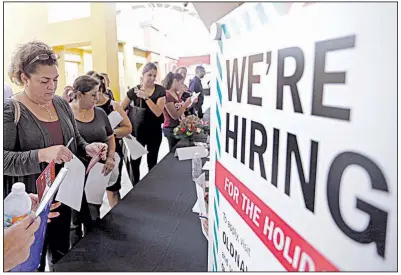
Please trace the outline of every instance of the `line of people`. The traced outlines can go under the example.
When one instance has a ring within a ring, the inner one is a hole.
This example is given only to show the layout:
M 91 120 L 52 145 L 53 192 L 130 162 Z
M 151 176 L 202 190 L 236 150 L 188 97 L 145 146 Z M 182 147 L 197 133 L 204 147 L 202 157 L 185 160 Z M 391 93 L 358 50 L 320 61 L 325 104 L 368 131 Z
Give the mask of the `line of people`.
M 46 43 L 34 41 L 20 46 L 13 56 L 8 73 L 12 82 L 23 87 L 22 91 L 5 100 L 4 105 L 4 198 L 10 193 L 12 184 L 16 182 L 23 182 L 28 193 L 36 193 L 36 179 L 49 163 L 55 160 L 57 174 L 64 163 L 71 161 L 74 154 L 87 167 L 92 157 L 100 154 L 104 168 L 102 172 L 106 175 L 112 173 L 106 191 L 111 208 L 117 204 L 121 187 L 121 178 L 123 163 L 123 152 L 122 139 L 132 133 L 142 145 L 148 147 L 147 162 L 150 171 L 157 163 L 158 154 L 162 138 L 162 123 L 164 134 L 168 140 L 170 151 L 178 141 L 174 138 L 173 131 L 182 117 L 191 113 L 202 115 L 203 92 L 200 80 L 205 74 L 204 67 L 196 68 L 196 76 L 188 89 L 184 84 L 187 69 L 179 68 L 176 73 L 169 73 L 160 85 L 155 83 L 158 67 L 153 63 L 146 64 L 143 69 L 141 83 L 128 91 L 126 96 L 119 105 L 115 100 L 109 87 L 107 74 L 100 74 L 93 71 L 77 78 L 72 85 L 64 88 L 64 98 L 55 95 L 59 78 L 57 55 Z M 71 236 L 75 236 L 79 239 L 94 226 L 100 217 L 100 205 L 89 204 L 86 200 L 84 191 L 80 213 L 63 204 L 57 207 L 57 215 L 53 214 L 52 222 L 48 224 L 41 262 L 38 271 L 44 271 L 47 256 L 51 267 L 73 246 Z M 132 181 L 134 185 L 139 183 L 141 158 L 131 162 L 133 177 Z M 111 127 L 108 116 L 113 111 L 119 112 L 123 119 L 115 129 Z M 133 125 L 130 114 L 135 106 L 144 109 L 144 116 Z M 191 91 L 200 92 L 199 100 L 191 99 Z M 72 143 L 68 148 L 64 145 L 73 137 Z M 5 253 L 10 259 L 13 253 Z M 33 234 L 35 230 L 30 230 L 28 234 Z M 16 231 L 10 227 L 11 232 Z

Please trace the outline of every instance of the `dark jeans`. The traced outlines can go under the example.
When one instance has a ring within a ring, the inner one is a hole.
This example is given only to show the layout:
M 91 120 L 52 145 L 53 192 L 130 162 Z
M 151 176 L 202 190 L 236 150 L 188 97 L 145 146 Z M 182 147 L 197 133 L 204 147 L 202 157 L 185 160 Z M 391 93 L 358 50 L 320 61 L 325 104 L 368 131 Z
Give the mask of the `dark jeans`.
M 45 271 L 46 259 L 47 258 L 49 262 L 50 270 L 52 270 L 54 264 L 58 261 L 69 251 L 70 247 L 70 235 L 71 213 L 71 208 L 66 205 L 62 204 L 53 212 L 59 212 L 60 216 L 52 219 L 50 224 L 48 222 L 45 238 L 44 244 L 41 257 L 40 265 L 37 271 Z
M 164 136 L 167 138 L 169 146 L 169 150 L 172 151 L 172 149 L 176 146 L 179 141 L 179 139 L 175 138 L 174 134 L 173 132 L 174 128 L 163 128 Z
M 162 138 L 162 131 L 160 127 L 153 129 L 141 129 L 138 134 L 137 141 L 143 145 L 141 146 L 145 146 L 148 152 L 147 157 L 147 162 L 149 171 L 157 164 L 159 149 L 161 144 Z M 131 161 L 131 165 L 134 178 L 133 181 L 133 185 L 137 184 L 140 180 L 140 170 L 141 158 Z
M 204 96 L 202 92 L 198 97 L 198 101 L 195 105 L 194 103 L 194 109 L 197 113 L 198 116 L 201 120 L 203 117 L 203 113 L 202 108 L 204 100 Z

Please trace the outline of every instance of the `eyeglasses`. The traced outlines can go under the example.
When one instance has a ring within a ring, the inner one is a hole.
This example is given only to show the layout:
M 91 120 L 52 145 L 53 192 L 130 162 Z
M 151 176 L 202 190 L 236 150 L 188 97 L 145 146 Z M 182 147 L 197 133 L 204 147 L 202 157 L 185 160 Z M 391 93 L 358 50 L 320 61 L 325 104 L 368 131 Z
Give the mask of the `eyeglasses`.
M 59 55 L 54 53 L 55 54 L 41 54 L 35 57 L 25 68 L 27 68 L 35 62 L 39 60 L 43 60 L 41 61 L 47 60 L 51 58 L 51 59 L 55 60 L 59 59 Z

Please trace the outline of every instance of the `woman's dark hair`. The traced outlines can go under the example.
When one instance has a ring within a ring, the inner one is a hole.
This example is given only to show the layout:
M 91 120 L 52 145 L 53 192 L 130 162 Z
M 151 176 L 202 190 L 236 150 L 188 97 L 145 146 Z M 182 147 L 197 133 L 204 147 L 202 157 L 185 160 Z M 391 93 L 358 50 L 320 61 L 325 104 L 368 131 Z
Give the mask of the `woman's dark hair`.
M 173 83 L 174 79 L 178 81 L 184 80 L 184 78 L 181 74 L 177 73 L 175 73 L 169 72 L 165 78 L 162 82 L 163 85 L 166 90 L 170 90 Z
M 155 63 L 150 62 L 148 63 L 143 67 L 142 74 L 144 74 L 151 70 L 156 70 L 157 72 L 157 67 Z
M 86 74 L 93 77 L 99 80 L 100 84 L 99 89 L 100 92 L 104 94 L 105 93 L 107 92 L 106 86 L 105 82 L 106 83 L 104 76 L 94 71 L 90 71 Z
M 21 86 L 24 84 L 21 78 L 21 74 L 23 73 L 29 78 L 33 74 L 37 73 L 38 66 L 43 65 L 53 66 L 53 65 L 57 66 L 58 64 L 57 60 L 50 57 L 55 54 L 51 47 L 44 43 L 39 41 L 33 41 L 22 45 L 19 45 L 17 49 L 13 54 L 11 62 L 9 66 L 8 73 L 11 81 L 16 84 Z M 45 60 L 37 60 L 31 64 L 30 64 L 35 58 L 42 54 L 48 54 L 49 58 Z
M 176 72 L 180 72 L 178 71 L 183 70 L 186 72 L 188 71 L 186 67 L 182 67 L 182 66 L 178 68 L 177 67 Z
M 74 81 L 73 85 L 74 91 L 74 97 L 79 92 L 85 94 L 90 91 L 96 86 L 100 84 L 100 81 L 94 77 L 86 75 L 82 75 L 84 76 L 80 76 Z

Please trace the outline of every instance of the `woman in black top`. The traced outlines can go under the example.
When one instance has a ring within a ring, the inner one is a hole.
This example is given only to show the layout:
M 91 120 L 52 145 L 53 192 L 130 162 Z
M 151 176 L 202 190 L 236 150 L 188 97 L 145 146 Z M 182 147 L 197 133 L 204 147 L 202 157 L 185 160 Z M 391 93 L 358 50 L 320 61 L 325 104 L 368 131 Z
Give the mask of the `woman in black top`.
M 105 163 L 102 173 L 106 176 L 113 170 L 115 163 L 115 140 L 109 120 L 106 114 L 102 109 L 95 106 L 99 98 L 99 87 L 100 83 L 96 78 L 85 75 L 79 77 L 75 80 L 73 85 L 74 91 L 73 100 L 71 105 L 75 118 L 78 130 L 82 137 L 89 142 L 100 142 L 108 145 L 108 150 L 102 154 L 101 158 Z M 80 214 L 73 210 L 73 223 L 74 227 L 78 228 L 77 233 L 80 234 L 80 225 L 82 221 L 86 227 L 91 226 L 91 221 L 97 221 L 100 217 L 100 205 L 91 204 L 87 203 L 85 194 L 84 195 Z M 84 165 L 87 167 L 91 159 L 87 157 L 81 158 Z M 90 217 L 92 220 L 89 219 L 88 210 L 90 210 Z
M 119 155 L 118 164 L 118 175 L 115 176 L 118 178 L 113 177 L 114 170 L 111 180 L 115 179 L 115 183 L 108 187 L 107 188 L 107 194 L 110 206 L 112 209 L 118 202 L 119 198 L 119 192 L 121 188 L 121 176 L 124 158 L 122 148 L 122 138 L 128 136 L 132 131 L 132 126 L 130 121 L 127 115 L 119 104 L 114 101 L 108 97 L 105 80 L 106 80 L 103 75 L 93 72 L 91 76 L 95 77 L 100 81 L 99 92 L 99 99 L 96 106 L 103 109 L 107 115 L 108 115 L 114 111 L 116 111 L 121 115 L 123 119 L 120 123 L 114 130 L 114 134 L 116 141 L 116 147 L 115 152 Z
M 142 78 L 142 84 L 135 87 L 129 90 L 121 105 L 125 111 L 131 103 L 146 108 L 144 120 L 138 127 L 136 135 L 137 140 L 144 146 L 147 146 L 148 153 L 147 156 L 147 160 L 149 171 L 157 164 L 159 150 L 162 139 L 162 134 L 161 125 L 164 121 L 163 116 L 163 112 L 165 104 L 165 99 L 166 93 L 164 87 L 155 83 L 157 72 L 157 66 L 153 63 L 148 63 L 143 67 Z M 140 178 L 140 168 L 141 158 L 136 160 L 131 162 L 134 176 L 134 184 L 138 183 Z

